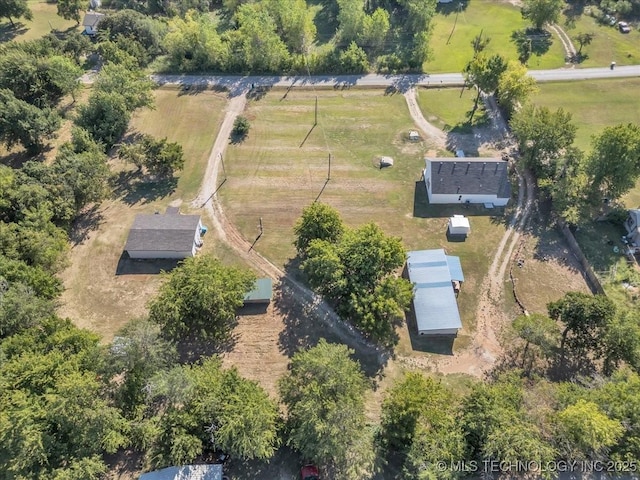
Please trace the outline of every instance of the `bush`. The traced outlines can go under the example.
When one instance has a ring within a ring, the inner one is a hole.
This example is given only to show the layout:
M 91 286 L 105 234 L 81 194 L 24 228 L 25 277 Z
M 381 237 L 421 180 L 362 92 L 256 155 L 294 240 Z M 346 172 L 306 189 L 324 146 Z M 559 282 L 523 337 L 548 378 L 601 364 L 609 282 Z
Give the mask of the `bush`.
M 232 135 L 237 138 L 242 138 L 246 137 L 250 129 L 250 125 L 249 121 L 245 116 L 239 116 L 235 119 L 233 128 Z

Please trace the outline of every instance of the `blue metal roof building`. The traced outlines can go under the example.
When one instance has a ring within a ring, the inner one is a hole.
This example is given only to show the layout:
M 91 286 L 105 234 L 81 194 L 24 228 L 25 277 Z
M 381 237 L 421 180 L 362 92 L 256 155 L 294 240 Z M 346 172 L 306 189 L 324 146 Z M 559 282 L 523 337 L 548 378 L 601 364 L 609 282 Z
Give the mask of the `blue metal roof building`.
M 455 335 L 462 326 L 452 281 L 464 282 L 464 277 L 459 257 L 450 256 L 446 255 L 444 249 L 430 250 L 413 251 L 408 253 L 407 267 L 409 279 L 414 285 L 414 307 L 418 331 L 419 335 Z

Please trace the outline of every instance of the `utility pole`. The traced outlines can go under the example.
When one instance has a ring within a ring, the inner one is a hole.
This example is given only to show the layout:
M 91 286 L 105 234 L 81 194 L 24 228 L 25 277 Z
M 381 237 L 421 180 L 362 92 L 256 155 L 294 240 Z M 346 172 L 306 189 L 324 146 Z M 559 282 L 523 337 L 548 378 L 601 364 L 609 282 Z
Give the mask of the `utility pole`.
M 262 236 L 263 232 L 263 226 L 262 217 L 260 217 L 259 220 L 259 229 L 260 231 L 259 236 Z
M 219 156 L 222 166 L 224 177 L 226 181 L 227 177 L 227 176 L 225 167 L 222 154 L 219 151 Z
M 328 172 L 327 181 L 330 180 L 331 166 L 331 155 L 329 152 L 328 165 Z

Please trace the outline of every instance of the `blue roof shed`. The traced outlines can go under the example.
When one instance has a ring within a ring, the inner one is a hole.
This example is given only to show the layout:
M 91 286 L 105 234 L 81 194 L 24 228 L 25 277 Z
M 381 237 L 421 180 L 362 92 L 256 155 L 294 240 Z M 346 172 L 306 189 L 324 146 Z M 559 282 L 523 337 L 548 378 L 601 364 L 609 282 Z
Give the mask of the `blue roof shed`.
M 409 279 L 414 285 L 414 304 L 418 333 L 422 335 L 455 335 L 462 326 L 452 281 L 463 282 L 464 278 L 459 257 L 447 256 L 443 249 L 413 251 L 408 253 L 407 267 Z

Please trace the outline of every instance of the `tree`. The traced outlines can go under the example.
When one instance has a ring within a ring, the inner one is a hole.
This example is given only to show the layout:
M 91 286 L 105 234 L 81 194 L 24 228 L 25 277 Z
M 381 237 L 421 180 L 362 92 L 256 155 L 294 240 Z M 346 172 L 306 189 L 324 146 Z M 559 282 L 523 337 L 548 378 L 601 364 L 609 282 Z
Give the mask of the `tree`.
M 483 37 L 482 32 L 475 36 L 472 42 L 472 46 L 475 54 L 477 54 L 485 50 L 491 41 L 491 37 L 484 35 Z
M 233 126 L 232 135 L 238 138 L 243 139 L 247 136 L 250 129 L 250 125 L 249 121 L 246 117 L 242 116 L 238 116 L 235 120 Z
M 602 357 L 603 353 L 604 339 L 608 328 L 615 317 L 616 309 L 615 304 L 607 297 L 603 295 L 597 295 L 593 296 L 578 292 L 568 292 L 562 299 L 548 304 L 547 308 L 550 317 L 557 321 L 561 321 L 564 325 L 560 347 L 561 362 L 565 361 L 566 349 L 572 352 L 575 360 L 584 361 L 589 354 L 596 358 Z
M 393 277 L 392 273 L 405 263 L 406 253 L 399 238 L 385 236 L 376 224 L 368 224 L 356 230 L 347 230 L 340 238 L 338 243 L 334 244 L 318 239 L 312 240 L 306 251 L 306 256 L 301 268 L 305 273 L 312 287 L 333 300 L 340 315 L 351 320 L 364 333 L 384 344 L 392 344 L 396 342 L 395 326 L 402 320 L 404 310 L 409 304 L 413 295 L 411 285 L 406 279 Z
M 0 140 L 9 147 L 19 143 L 32 155 L 41 152 L 44 148 L 47 140 L 53 139 L 60 126 L 60 117 L 53 111 L 49 109 L 40 109 L 16 98 L 10 90 L 0 88 Z
M 19 283 L 9 283 L 5 281 L 0 273 L 0 338 L 6 337 L 37 325 L 41 319 L 46 318 L 54 309 L 54 305 L 50 300 L 38 297 L 32 289 L 26 285 Z
M 618 199 L 634 187 L 637 180 L 640 176 L 640 126 L 633 124 L 620 124 L 615 126 L 607 127 L 598 135 L 592 138 L 592 149 L 587 159 L 586 170 L 591 182 L 590 191 L 598 200 L 602 197 L 613 199 Z
M 539 181 L 554 179 L 560 175 L 563 156 L 573 143 L 577 128 L 572 122 L 572 115 L 561 108 L 554 112 L 545 107 L 526 106 L 511 119 L 510 125 L 518 141 L 518 146 L 524 162 L 527 167 L 531 169 Z
M 388 12 L 382 8 L 378 8 L 370 15 L 366 15 L 363 22 L 362 32 L 358 41 L 360 45 L 369 51 L 376 52 L 382 48 L 390 30 L 390 17 Z
M 199 339 L 206 340 L 217 343 L 227 340 L 236 316 L 236 310 L 242 305 L 245 294 L 250 291 L 255 281 L 255 275 L 247 270 L 223 266 L 216 258 L 209 256 L 189 257 L 179 266 L 166 276 L 166 282 L 161 286 L 158 296 L 149 303 L 149 317 L 151 321 L 159 324 L 165 337 L 176 340 L 197 335 Z
M 519 315 L 513 322 L 512 326 L 518 337 L 525 341 L 525 345 L 522 354 L 522 368 L 524 369 L 526 364 L 530 346 L 533 345 L 538 348 L 541 354 L 547 358 L 553 355 L 555 349 L 558 345 L 560 336 L 559 328 L 556 322 L 548 317 L 540 314 L 534 314 L 530 315 Z M 535 353 L 530 360 L 531 365 L 535 360 Z
M 368 384 L 358 364 L 348 357 L 354 352 L 343 345 L 329 344 L 322 338 L 316 347 L 297 352 L 292 358 L 289 372 L 280 382 L 279 386 L 282 399 L 287 408 L 288 444 L 300 452 L 303 457 L 326 467 L 330 478 L 359 479 L 372 461 L 372 451 L 365 425 L 364 408 L 364 395 Z
M 366 52 L 354 42 L 351 42 L 348 48 L 340 53 L 339 59 L 341 71 L 344 73 L 365 73 L 369 68 L 369 63 L 367 57 Z
M 139 108 L 152 106 L 154 100 L 152 91 L 154 84 L 140 69 L 132 69 L 126 65 L 110 63 L 106 65 L 102 68 L 98 77 L 94 84 L 94 90 L 97 92 L 103 92 L 109 94 L 118 94 L 124 99 L 124 103 L 129 113 Z
M 125 132 L 130 118 L 130 112 L 129 107 L 126 103 L 125 98 L 115 92 L 108 93 L 103 91 L 95 91 L 90 97 L 88 103 L 79 107 L 76 123 L 79 127 L 83 128 L 91 134 L 94 140 L 104 145 L 105 148 L 109 148 L 115 144 Z
M 162 139 L 157 139 L 150 135 L 144 134 L 140 140 L 135 143 L 122 145 L 119 150 L 118 154 L 120 158 L 132 163 L 140 170 L 144 167 L 151 174 L 161 178 L 173 176 L 175 171 L 184 167 L 184 158 L 182 146 L 175 142 L 168 142 L 166 137 Z
M 557 22 L 564 5 L 563 0 L 523 0 L 523 6 L 521 10 L 523 18 L 529 19 L 538 31 L 542 30 L 545 25 Z
M 580 399 L 574 404 L 567 407 L 556 415 L 561 438 L 568 447 L 566 454 L 569 458 L 586 459 L 599 458 L 622 437 L 625 430 L 619 421 L 609 418 L 595 403 Z
M 57 5 L 57 14 L 61 17 L 68 20 L 75 20 L 78 25 L 81 18 L 80 13 L 83 8 L 84 4 L 81 0 L 58 0 Z
M 313 19 L 314 15 L 312 10 L 309 8 L 304 0 L 269 0 L 265 5 L 271 16 L 275 20 L 277 27 L 279 33 L 289 49 L 294 52 L 301 53 L 305 53 L 306 49 L 315 42 L 316 32 L 316 27 Z
M 62 285 L 59 279 L 40 267 L 27 265 L 24 261 L 11 259 L 4 256 L 0 256 L 0 279 L 2 279 L 10 285 L 15 283 L 25 285 L 37 297 L 50 300 L 59 296 L 62 291 Z
M 636 311 L 631 309 L 625 312 L 620 312 L 607 328 L 604 340 L 603 355 L 604 359 L 603 364 L 603 373 L 610 376 L 619 366 L 623 362 L 625 363 L 636 372 L 640 371 L 640 319 Z
M 358 39 L 362 33 L 366 15 L 364 9 L 364 0 L 337 0 L 339 12 L 337 18 L 339 25 L 339 37 L 341 42 L 345 45 L 350 44 Z
M 537 91 L 536 81 L 528 75 L 526 67 L 519 62 L 511 60 L 507 64 L 507 68 L 500 76 L 498 84 L 498 102 L 505 110 L 509 117 L 525 104 L 528 97 Z
M 296 238 L 294 244 L 299 254 L 303 256 L 311 241 L 316 239 L 323 240 L 332 243 L 336 243 L 341 237 L 345 230 L 344 224 L 337 210 L 326 204 L 318 202 L 315 202 L 303 209 L 302 214 L 294 226 L 294 231 Z
M 27 4 L 27 0 L 0 0 L 0 18 L 8 18 L 12 26 L 15 27 L 14 18 L 23 18 L 26 20 L 31 20 L 33 16 L 31 11 Z
M 130 9 L 123 9 L 115 12 L 106 16 L 101 20 L 100 29 L 110 40 L 114 41 L 120 36 L 130 38 L 135 40 L 144 47 L 148 55 L 152 57 L 161 53 L 162 49 L 161 44 L 165 28 L 163 23 L 141 13 Z
M 579 49 L 576 55 L 581 58 L 583 47 L 590 45 L 595 37 L 595 33 L 580 32 L 573 38 L 579 43 Z
M 477 93 L 469 122 L 472 122 L 475 113 L 477 109 L 481 93 L 485 93 L 491 95 L 498 87 L 500 77 L 507 67 L 505 60 L 498 54 L 496 54 L 490 57 L 482 53 L 478 53 L 474 57 L 467 65 L 463 73 L 465 81 L 468 86 L 472 85 L 476 87 Z
M 123 380 L 118 390 L 118 400 L 124 411 L 131 412 L 139 405 L 145 402 L 145 392 L 144 388 L 147 383 L 156 372 L 170 368 L 177 359 L 177 352 L 174 345 L 161 337 L 159 326 L 143 318 L 131 321 L 117 333 L 111 346 L 109 358 L 113 371 L 123 376 Z

